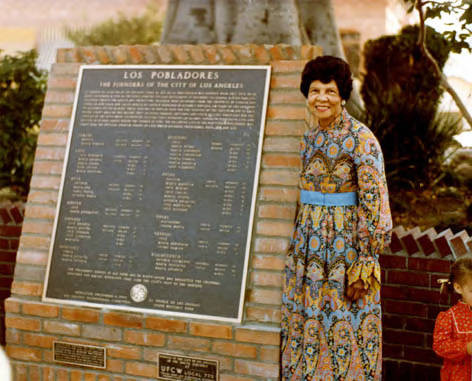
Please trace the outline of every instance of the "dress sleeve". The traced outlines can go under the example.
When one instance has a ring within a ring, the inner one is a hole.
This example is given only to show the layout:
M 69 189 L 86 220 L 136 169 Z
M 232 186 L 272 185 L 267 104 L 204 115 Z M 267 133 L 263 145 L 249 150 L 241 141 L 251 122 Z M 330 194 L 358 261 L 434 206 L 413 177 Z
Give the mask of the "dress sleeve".
M 378 141 L 370 130 L 364 127 L 359 129 L 358 142 L 355 149 L 354 160 L 357 175 L 358 187 L 357 230 L 357 258 L 348 270 L 348 281 L 349 285 L 361 278 L 370 287 L 380 288 L 380 266 L 378 262 L 379 255 L 390 241 L 391 236 L 392 222 L 389 204 L 387 185 L 382 152 Z
M 452 311 L 448 311 L 440 312 L 436 320 L 433 337 L 433 349 L 438 356 L 451 360 L 461 361 L 468 355 L 467 350 L 467 340 L 459 338 L 454 338 L 453 331 L 454 333 L 454 323 L 452 313 Z

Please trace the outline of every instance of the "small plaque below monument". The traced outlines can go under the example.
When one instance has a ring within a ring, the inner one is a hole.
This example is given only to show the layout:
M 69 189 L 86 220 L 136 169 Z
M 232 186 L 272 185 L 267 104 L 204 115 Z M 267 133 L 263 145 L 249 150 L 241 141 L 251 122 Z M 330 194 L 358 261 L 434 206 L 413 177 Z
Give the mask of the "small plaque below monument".
M 162 380 L 181 381 L 218 381 L 218 361 L 191 357 L 181 356 L 170 354 L 158 353 L 158 379 Z
M 106 351 L 104 347 L 70 343 L 64 342 L 56 342 L 53 343 L 53 351 L 54 361 L 68 364 L 77 365 L 85 367 L 97 368 L 106 369 Z

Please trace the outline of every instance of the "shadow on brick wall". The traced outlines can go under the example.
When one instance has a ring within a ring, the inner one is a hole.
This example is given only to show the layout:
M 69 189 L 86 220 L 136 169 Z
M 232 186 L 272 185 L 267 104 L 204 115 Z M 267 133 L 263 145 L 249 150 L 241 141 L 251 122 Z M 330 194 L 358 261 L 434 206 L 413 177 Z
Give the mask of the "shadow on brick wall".
M 20 202 L 13 203 L 7 202 L 0 202 L 0 344 L 5 346 L 5 310 L 4 305 L 5 299 L 10 296 L 17 253 L 24 215 L 24 205 Z
M 442 361 L 432 350 L 432 340 L 435 320 L 438 313 L 449 308 L 457 301 L 457 297 L 447 294 L 440 294 L 437 279 L 448 277 L 451 264 L 456 258 L 466 254 L 472 254 L 472 240 L 464 230 L 454 235 L 450 229 L 437 233 L 433 228 L 423 231 L 417 228 L 406 230 L 400 225 L 394 229 L 390 247 L 380 258 L 382 273 L 383 344 L 383 381 L 401 380 L 406 381 L 439 381 L 439 371 Z

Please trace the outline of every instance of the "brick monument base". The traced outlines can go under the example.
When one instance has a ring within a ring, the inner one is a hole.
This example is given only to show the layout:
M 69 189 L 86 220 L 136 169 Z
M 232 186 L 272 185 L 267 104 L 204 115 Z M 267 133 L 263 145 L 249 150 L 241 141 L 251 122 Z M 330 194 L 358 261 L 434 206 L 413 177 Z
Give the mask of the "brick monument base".
M 6 330 L 7 352 L 12 360 L 17 380 L 147 380 L 157 378 L 157 352 L 170 353 L 219 361 L 221 381 L 277 380 L 279 367 L 280 311 L 282 276 L 285 255 L 292 229 L 296 205 L 299 161 L 298 149 L 300 136 L 305 130 L 305 100 L 298 89 L 301 71 L 306 61 L 320 55 L 320 49 L 312 46 L 263 45 L 158 45 L 144 46 L 94 47 L 60 50 L 50 75 L 36 154 L 30 195 L 27 202 L 11 297 L 6 301 Z M 272 71 L 260 177 L 251 247 L 243 321 L 239 324 L 211 322 L 185 318 L 172 318 L 146 313 L 129 313 L 95 308 L 68 306 L 42 302 L 41 300 L 69 127 L 79 69 L 82 64 L 124 64 L 271 65 Z M 107 349 L 107 369 L 97 370 L 53 362 L 53 341 L 102 346 Z

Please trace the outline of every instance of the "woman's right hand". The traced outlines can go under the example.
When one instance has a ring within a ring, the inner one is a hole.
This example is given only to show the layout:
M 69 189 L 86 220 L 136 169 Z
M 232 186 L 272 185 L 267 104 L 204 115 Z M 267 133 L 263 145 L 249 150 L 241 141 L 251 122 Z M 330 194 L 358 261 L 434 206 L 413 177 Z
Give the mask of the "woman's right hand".
M 360 279 L 357 280 L 347 287 L 346 293 L 346 296 L 349 300 L 354 301 L 363 297 L 368 294 L 368 288 L 367 290 L 365 283 Z

